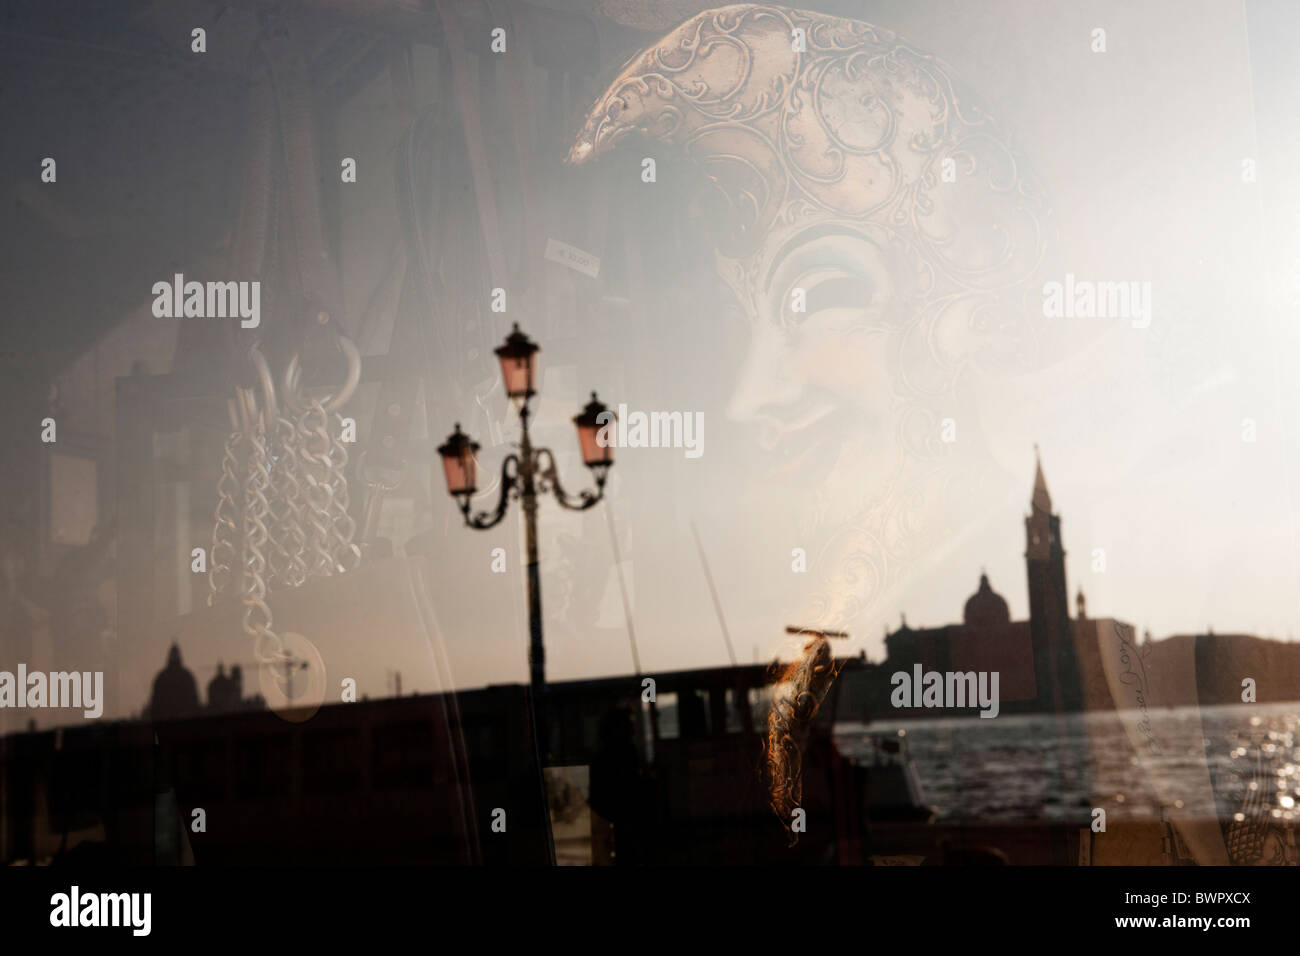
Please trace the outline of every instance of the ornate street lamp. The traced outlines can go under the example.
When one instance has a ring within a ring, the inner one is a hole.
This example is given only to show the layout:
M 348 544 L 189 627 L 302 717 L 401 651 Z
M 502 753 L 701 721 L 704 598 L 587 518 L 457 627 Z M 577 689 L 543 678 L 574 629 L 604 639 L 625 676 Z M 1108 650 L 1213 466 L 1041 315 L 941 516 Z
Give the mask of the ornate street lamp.
M 500 497 L 494 510 L 473 513 L 470 500 L 476 488 L 476 453 L 480 446 L 460 430 L 460 424 L 439 449 L 449 493 L 458 501 L 467 526 L 484 531 L 502 521 L 511 498 L 519 498 L 523 509 L 528 570 L 527 582 L 530 632 L 530 677 L 533 687 L 540 691 L 545 685 L 545 672 L 536 524 L 537 494 L 551 492 L 561 506 L 571 510 L 587 510 L 602 500 L 608 471 L 613 463 L 613 444 L 601 430 L 615 419 L 593 392 L 592 399 L 574 419 L 584 463 L 592 470 L 596 487 L 570 496 L 561 484 L 552 452 L 546 448 L 533 448 L 529 432 L 529 399 L 536 394 L 537 352 L 541 349 L 515 326 L 503 345 L 495 351 L 501 363 L 504 386 L 521 417 L 522 433 L 517 452 L 507 456 L 502 465 Z
M 585 465 L 593 470 L 598 485 L 602 485 L 609 467 L 613 465 L 613 442 L 609 440 L 607 426 L 611 426 L 616 417 L 598 399 L 594 390 L 591 394 L 591 400 L 573 420 L 578 429 L 580 447 Z
M 517 408 L 521 408 L 535 393 L 534 386 L 537 366 L 536 357 L 541 348 L 526 336 L 515 323 L 510 334 L 503 345 L 494 350 L 501 364 L 503 381 L 507 395 L 515 402 Z
M 476 491 L 476 455 L 480 447 L 461 431 L 460 424 L 456 423 L 454 432 L 438 450 L 443 462 L 444 472 L 449 492 L 454 496 L 465 496 L 466 500 Z

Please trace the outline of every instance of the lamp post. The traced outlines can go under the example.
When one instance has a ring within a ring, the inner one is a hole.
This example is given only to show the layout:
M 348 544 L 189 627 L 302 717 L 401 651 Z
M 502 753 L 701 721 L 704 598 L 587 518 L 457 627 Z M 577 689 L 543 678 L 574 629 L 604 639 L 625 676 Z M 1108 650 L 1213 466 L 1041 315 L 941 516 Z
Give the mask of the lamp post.
M 561 506 L 571 510 L 587 510 L 602 500 L 608 471 L 613 463 L 612 443 L 600 440 L 600 432 L 614 417 L 592 392 L 591 400 L 574 419 L 584 464 L 592 470 L 596 487 L 571 496 L 561 484 L 552 452 L 546 448 L 533 448 L 529 431 L 529 401 L 535 393 L 538 346 L 515 326 L 503 345 L 494 350 L 500 361 L 506 392 L 521 417 L 522 434 L 517 453 L 508 454 L 502 465 L 500 497 L 494 510 L 472 513 L 471 498 L 476 489 L 478 445 L 457 426 L 439 450 L 449 493 L 458 500 L 467 526 L 480 530 L 492 528 L 504 518 L 511 497 L 521 500 L 525 532 L 530 638 L 529 652 L 530 680 L 535 692 L 545 687 L 545 655 L 542 637 L 542 618 L 536 526 L 537 494 L 551 492 Z

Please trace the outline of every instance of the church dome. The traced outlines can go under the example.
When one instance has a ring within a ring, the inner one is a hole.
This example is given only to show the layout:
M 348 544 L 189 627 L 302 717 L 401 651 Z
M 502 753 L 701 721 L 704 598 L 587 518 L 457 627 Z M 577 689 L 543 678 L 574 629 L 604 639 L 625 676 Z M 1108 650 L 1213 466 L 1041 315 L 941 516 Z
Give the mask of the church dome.
M 981 574 L 979 590 L 966 601 L 964 612 L 964 624 L 977 627 L 990 627 L 1006 625 L 1010 622 L 1009 609 L 1005 599 L 992 590 L 986 574 Z
M 168 654 L 167 665 L 155 678 L 149 708 L 149 717 L 154 720 L 167 720 L 189 716 L 198 712 L 199 706 L 197 683 L 192 673 L 183 666 L 178 645 L 173 643 Z

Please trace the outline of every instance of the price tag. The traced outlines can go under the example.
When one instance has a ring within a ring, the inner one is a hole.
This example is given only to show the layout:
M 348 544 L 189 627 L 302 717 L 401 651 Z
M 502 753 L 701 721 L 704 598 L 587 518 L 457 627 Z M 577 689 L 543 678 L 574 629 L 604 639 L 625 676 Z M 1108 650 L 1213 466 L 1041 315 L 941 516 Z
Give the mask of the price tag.
M 598 276 L 600 268 L 600 258 L 575 247 L 552 238 L 548 238 L 545 251 L 545 259 L 563 265 L 593 278 Z

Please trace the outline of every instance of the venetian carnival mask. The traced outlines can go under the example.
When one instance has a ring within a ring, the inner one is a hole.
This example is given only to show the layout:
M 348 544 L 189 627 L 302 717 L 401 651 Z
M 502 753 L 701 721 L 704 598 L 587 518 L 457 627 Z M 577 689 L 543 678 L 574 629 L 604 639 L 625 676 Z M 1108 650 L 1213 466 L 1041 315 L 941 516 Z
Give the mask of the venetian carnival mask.
M 729 418 L 757 426 L 759 443 L 780 458 L 775 474 L 793 472 L 821 496 L 819 522 L 839 533 L 874 512 L 897 510 L 910 465 L 931 466 L 948 452 L 938 439 L 943 409 L 968 368 L 995 373 L 1025 368 L 1035 360 L 1030 325 L 1034 274 L 1045 254 L 1046 205 L 1000 128 L 960 86 L 944 64 L 868 23 L 773 6 L 737 5 L 699 13 L 632 58 L 593 105 L 568 157 L 576 165 L 638 138 L 677 147 L 702 167 L 715 190 L 708 205 L 716 214 L 717 268 L 747 316 L 751 333 L 749 351 L 729 403 Z M 871 531 L 872 548 L 906 548 Z M 892 561 L 872 554 L 866 560 L 881 567 Z

